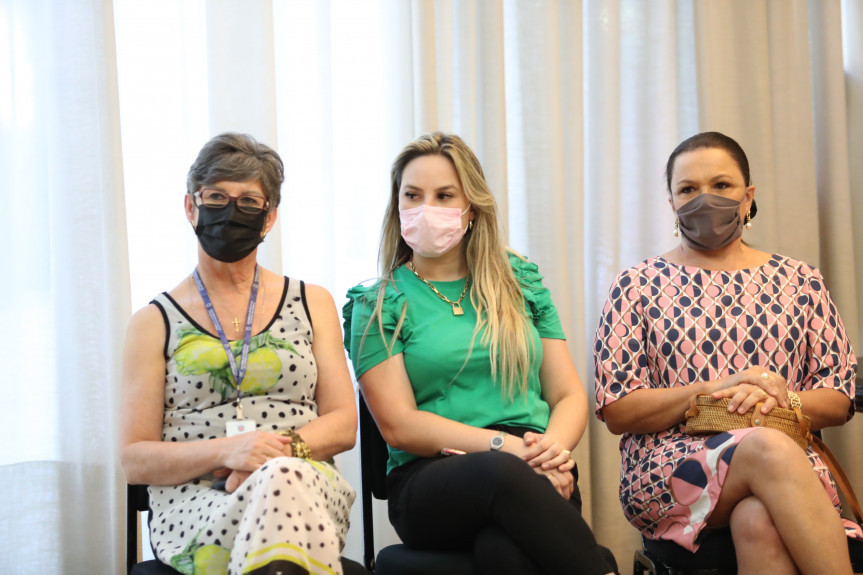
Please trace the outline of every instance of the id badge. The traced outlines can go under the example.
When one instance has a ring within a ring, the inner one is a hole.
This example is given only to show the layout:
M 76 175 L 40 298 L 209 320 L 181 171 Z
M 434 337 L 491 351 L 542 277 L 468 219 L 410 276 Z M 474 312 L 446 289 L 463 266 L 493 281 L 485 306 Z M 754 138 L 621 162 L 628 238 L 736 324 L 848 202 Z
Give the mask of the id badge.
M 226 422 L 226 436 L 229 437 L 245 433 L 256 431 L 256 424 L 255 420 L 247 419 L 243 420 L 231 420 Z

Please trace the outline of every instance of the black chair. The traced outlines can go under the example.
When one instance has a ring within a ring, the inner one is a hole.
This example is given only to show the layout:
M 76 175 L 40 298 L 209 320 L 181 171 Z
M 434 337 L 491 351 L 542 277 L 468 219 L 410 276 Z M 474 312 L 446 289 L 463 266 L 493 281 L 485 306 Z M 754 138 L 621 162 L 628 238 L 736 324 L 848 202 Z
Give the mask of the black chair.
M 178 571 L 156 559 L 141 562 L 137 562 L 139 545 L 138 530 L 138 512 L 148 513 L 148 524 L 150 519 L 149 496 L 146 485 L 127 485 L 126 555 L 126 566 L 128 575 L 179 575 Z M 343 557 L 341 559 L 344 575 L 368 575 L 369 573 L 361 564 Z
M 737 566 L 730 529 L 719 529 L 706 534 L 701 546 L 695 554 L 670 541 L 653 541 L 642 537 L 643 549 L 635 552 L 633 575 L 737 575 Z
M 375 556 L 373 510 L 372 505 L 373 497 L 380 500 L 386 500 L 386 470 L 388 457 L 387 446 L 361 394 L 359 394 L 359 416 L 363 517 L 364 549 L 365 566 L 376 575 L 433 575 L 445 573 L 449 575 L 473 575 L 475 571 L 471 552 L 428 551 L 411 548 L 403 544 L 396 544 L 385 547 Z
M 698 551 L 693 554 L 671 541 L 653 541 L 642 538 L 643 549 L 635 553 L 633 575 L 737 575 L 737 564 L 730 532 L 727 528 L 708 533 Z M 863 542 L 849 539 L 848 544 L 854 573 L 863 573 Z
M 139 523 L 138 512 L 148 514 L 148 524 L 150 519 L 149 496 L 146 485 L 127 485 L 126 550 L 126 566 L 128 575 L 176 575 L 180 573 L 171 567 L 155 559 L 150 560 L 139 563 L 137 561 L 139 546 L 138 527 Z

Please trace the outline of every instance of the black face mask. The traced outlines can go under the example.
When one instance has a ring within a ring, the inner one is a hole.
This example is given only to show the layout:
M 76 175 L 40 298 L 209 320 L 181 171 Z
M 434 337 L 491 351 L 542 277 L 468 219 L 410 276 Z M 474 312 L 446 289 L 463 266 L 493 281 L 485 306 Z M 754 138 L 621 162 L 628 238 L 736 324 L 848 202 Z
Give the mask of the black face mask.
M 213 208 L 203 205 L 198 206 L 198 221 L 195 230 L 204 251 L 211 257 L 219 261 L 227 263 L 235 262 L 249 255 L 263 240 L 261 234 L 266 221 L 267 211 L 262 211 L 257 214 L 247 214 L 237 209 L 234 202 L 223 208 Z

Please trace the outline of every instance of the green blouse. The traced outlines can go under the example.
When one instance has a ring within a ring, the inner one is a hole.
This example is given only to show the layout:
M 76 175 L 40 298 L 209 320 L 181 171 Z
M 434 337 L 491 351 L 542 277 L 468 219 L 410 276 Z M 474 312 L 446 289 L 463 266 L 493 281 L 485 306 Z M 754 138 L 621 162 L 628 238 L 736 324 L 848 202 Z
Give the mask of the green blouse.
M 489 350 L 481 342 L 482 332 L 477 336 L 469 360 L 465 362 L 478 315 L 467 295 L 462 302 L 464 316 L 453 316 L 451 307 L 403 265 L 394 271 L 393 281 L 387 285 L 382 311 L 383 339 L 376 320 L 369 325 L 369 320 L 374 310 L 378 289 L 376 284 L 369 287 L 355 286 L 348 291 L 348 302 L 343 309 L 345 341 L 357 378 L 389 357 L 385 341 L 392 343 L 392 355 L 402 353 L 418 409 L 434 413 L 446 418 L 480 428 L 498 424 L 525 427 L 543 432 L 548 424 L 550 407 L 542 397 L 539 370 L 542 359 L 541 338 L 565 339 L 558 314 L 536 265 L 511 254 L 510 260 L 516 279 L 521 283 L 527 314 L 532 320 L 531 334 L 534 344 L 526 396 L 518 393 L 514 399 L 504 395 L 500 386 L 491 376 Z M 446 282 L 431 282 L 450 300 L 455 301 L 461 295 L 466 279 Z M 390 448 L 389 471 L 418 457 L 413 454 Z M 398 338 L 392 342 L 394 330 L 404 309 L 406 314 Z

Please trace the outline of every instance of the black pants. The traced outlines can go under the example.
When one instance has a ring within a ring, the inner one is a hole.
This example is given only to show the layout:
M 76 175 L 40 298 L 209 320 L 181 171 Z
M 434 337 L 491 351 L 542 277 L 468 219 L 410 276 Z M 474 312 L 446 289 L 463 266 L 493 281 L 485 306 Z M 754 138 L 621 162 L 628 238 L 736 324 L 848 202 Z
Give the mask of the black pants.
M 388 477 L 389 517 L 402 541 L 409 546 L 426 549 L 468 550 L 473 552 L 477 572 L 481 574 L 564 574 L 605 575 L 613 570 L 606 558 L 611 554 L 598 544 L 580 512 L 580 496 L 576 487 L 572 501 L 564 500 L 547 479 L 514 455 L 490 451 L 414 461 L 393 470 Z

